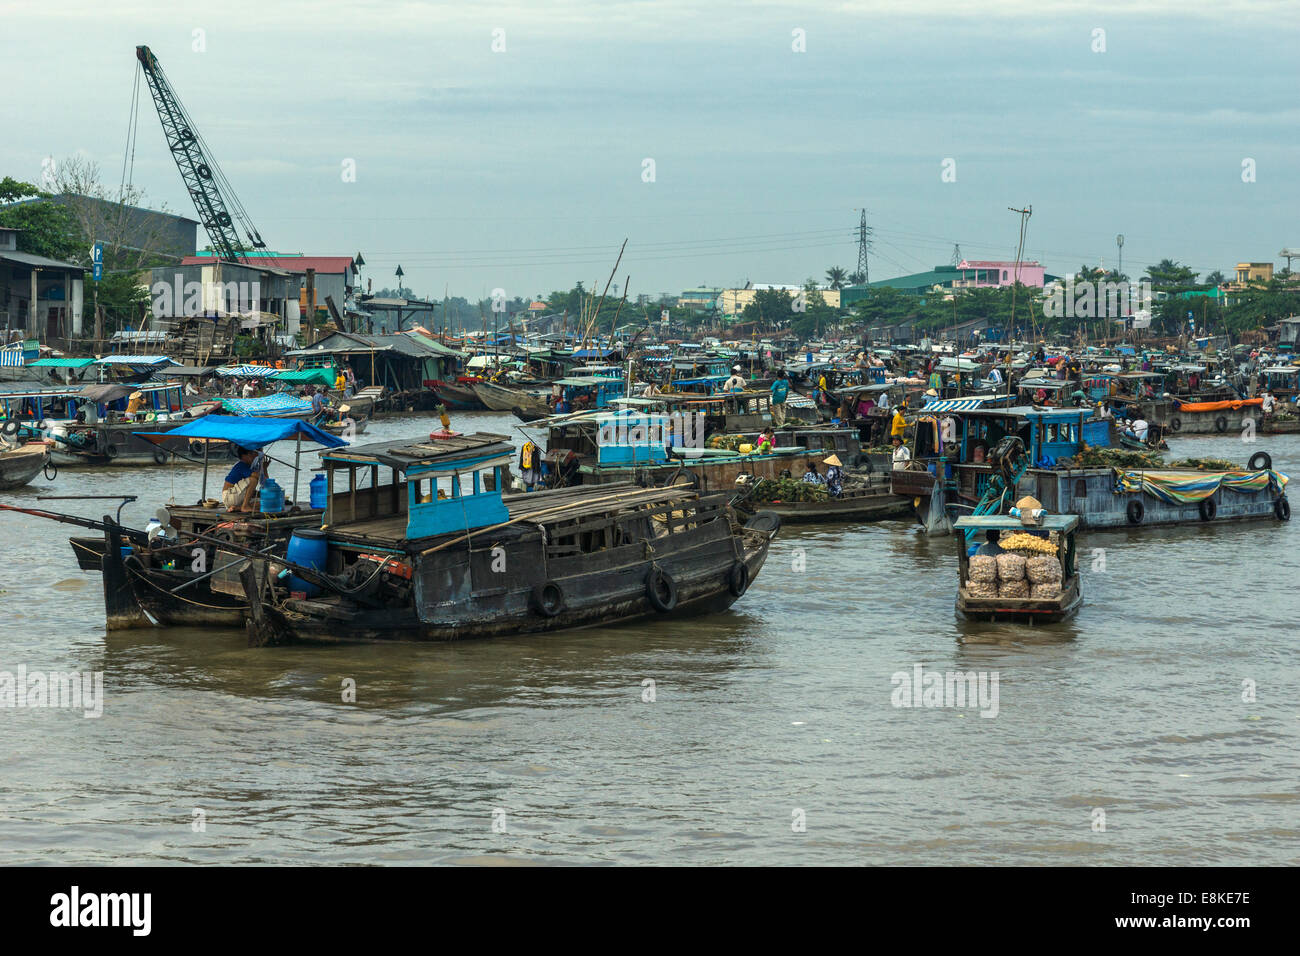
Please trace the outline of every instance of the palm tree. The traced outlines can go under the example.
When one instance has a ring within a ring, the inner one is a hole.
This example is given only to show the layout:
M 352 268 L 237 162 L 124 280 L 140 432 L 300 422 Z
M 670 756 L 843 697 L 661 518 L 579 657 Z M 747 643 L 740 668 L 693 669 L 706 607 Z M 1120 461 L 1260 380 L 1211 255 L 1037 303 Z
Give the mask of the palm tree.
M 831 290 L 837 291 L 842 289 L 846 283 L 847 275 L 846 270 L 837 266 L 827 270 L 826 275 Z

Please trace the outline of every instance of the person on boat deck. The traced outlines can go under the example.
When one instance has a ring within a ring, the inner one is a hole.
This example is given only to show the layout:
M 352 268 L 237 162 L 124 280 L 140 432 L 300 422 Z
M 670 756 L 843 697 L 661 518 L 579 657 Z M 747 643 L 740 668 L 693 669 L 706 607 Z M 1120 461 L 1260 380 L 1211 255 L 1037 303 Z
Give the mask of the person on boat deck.
M 770 426 L 765 428 L 759 437 L 756 447 L 757 452 L 770 452 L 775 446 L 775 434 L 773 428 Z
M 746 387 L 746 382 L 742 375 L 740 366 L 733 366 L 731 376 L 724 382 L 723 389 L 726 392 L 737 392 L 744 391 Z
M 1004 550 L 999 543 L 999 532 L 995 529 L 988 529 L 986 532 L 986 541 L 976 549 L 975 554 L 995 556 L 1004 552 Z
M 256 396 L 257 387 L 253 379 L 249 379 L 242 388 L 242 397 L 247 399 Z
M 825 480 L 830 496 L 838 498 L 842 493 L 842 464 L 837 455 L 831 455 L 823 460 L 827 467 Z
M 826 484 L 826 478 L 821 475 L 817 470 L 816 462 L 809 460 L 806 463 L 807 470 L 800 481 L 813 484 Z
M 185 396 L 190 397 L 196 396 L 200 393 L 197 385 L 192 379 L 185 384 L 183 392 Z
M 893 469 L 905 469 L 911 460 L 911 455 L 909 450 L 903 443 L 902 435 L 896 434 L 891 437 L 891 442 L 893 446 Z
M 789 385 L 787 373 L 782 369 L 770 387 L 771 396 L 769 406 L 774 426 L 782 426 L 786 419 L 786 403 L 789 391 Z
M 247 512 L 256 510 L 253 506 L 260 479 L 265 475 L 267 466 L 264 457 L 257 450 L 238 447 L 236 451 L 238 460 L 227 475 L 222 487 L 222 502 L 228 511 L 237 512 Z
M 136 391 L 129 396 L 128 403 L 126 410 L 128 415 L 133 415 L 143 410 L 144 404 L 144 396 L 142 392 Z
M 1140 440 L 1146 442 L 1149 429 L 1149 423 L 1144 419 L 1139 417 L 1132 422 L 1132 432 L 1134 436 Z
M 1275 398 L 1266 387 L 1261 394 L 1261 411 L 1263 415 L 1267 417 L 1272 415 L 1275 407 Z
M 901 439 L 906 427 L 906 420 L 902 411 L 902 405 L 895 408 L 891 423 L 891 437 L 897 437 Z

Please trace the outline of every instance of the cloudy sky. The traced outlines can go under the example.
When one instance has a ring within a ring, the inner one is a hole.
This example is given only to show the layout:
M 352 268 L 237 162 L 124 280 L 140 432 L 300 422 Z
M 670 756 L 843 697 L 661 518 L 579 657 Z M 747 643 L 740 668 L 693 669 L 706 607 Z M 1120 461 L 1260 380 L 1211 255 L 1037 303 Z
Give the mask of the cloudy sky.
M 966 258 L 1013 258 L 1019 219 L 1007 207 L 1033 205 L 1025 253 L 1057 273 L 1116 258 L 1115 234 L 1123 233 L 1126 272 L 1171 256 L 1204 273 L 1243 260 L 1272 261 L 1283 246 L 1300 246 L 1297 56 L 1300 4 L 1290 0 L 1134 0 L 1095 2 L 925 0 L 776 3 L 759 0 L 533 0 L 527 3 L 226 0 L 220 3 L 1 1 L 0 174 L 38 182 L 44 158 L 83 154 L 98 162 L 111 185 L 121 179 L 138 44 L 150 45 L 271 249 L 321 255 L 363 253 L 376 286 L 391 285 L 397 264 L 418 294 L 480 297 L 499 287 L 524 297 L 583 282 L 604 285 L 623 239 L 630 240 L 616 280 L 634 294 L 759 282 L 797 283 L 832 266 L 855 267 L 857 210 L 866 207 L 875 233 L 870 269 L 873 280 L 947 263 L 957 243 Z M 148 96 L 142 101 L 132 176 L 154 205 L 193 215 Z

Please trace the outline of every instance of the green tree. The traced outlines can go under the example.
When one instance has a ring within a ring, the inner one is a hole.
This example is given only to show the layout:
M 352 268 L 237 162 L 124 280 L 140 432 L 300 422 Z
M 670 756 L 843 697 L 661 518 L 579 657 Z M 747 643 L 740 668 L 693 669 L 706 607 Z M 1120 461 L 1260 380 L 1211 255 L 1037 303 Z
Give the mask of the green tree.
M 1153 288 L 1160 289 L 1173 289 L 1190 287 L 1196 283 L 1196 273 L 1188 267 L 1183 266 L 1171 259 L 1165 258 L 1155 265 L 1148 268 L 1146 274 L 1147 279 L 1151 282 Z
M 18 251 L 58 260 L 67 261 L 81 253 L 80 259 L 88 258 L 88 250 L 81 250 L 79 241 L 73 234 L 73 221 L 68 209 L 50 201 L 52 195 L 29 183 L 21 182 L 6 176 L 0 183 L 0 226 L 21 230 L 16 238 Z
M 836 266 L 827 270 L 826 277 L 831 290 L 839 291 L 845 286 L 847 278 L 847 273 L 843 268 Z

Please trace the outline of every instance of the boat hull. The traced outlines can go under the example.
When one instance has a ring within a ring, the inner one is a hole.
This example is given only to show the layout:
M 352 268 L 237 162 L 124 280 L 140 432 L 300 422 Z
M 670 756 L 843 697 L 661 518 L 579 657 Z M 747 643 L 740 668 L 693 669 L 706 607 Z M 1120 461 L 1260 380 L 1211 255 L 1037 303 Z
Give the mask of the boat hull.
M 1077 613 L 1082 602 L 1081 594 L 1076 588 L 1072 594 L 1057 600 L 978 598 L 971 597 L 960 590 L 956 602 L 956 611 L 968 620 L 992 622 L 1007 622 L 1025 624 L 1050 624 L 1065 620 Z
M 0 452 L 0 490 L 10 490 L 24 486 L 42 472 L 50 458 L 49 449 L 43 445 L 28 445 L 6 452 Z

